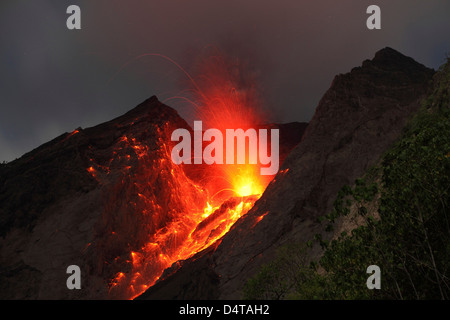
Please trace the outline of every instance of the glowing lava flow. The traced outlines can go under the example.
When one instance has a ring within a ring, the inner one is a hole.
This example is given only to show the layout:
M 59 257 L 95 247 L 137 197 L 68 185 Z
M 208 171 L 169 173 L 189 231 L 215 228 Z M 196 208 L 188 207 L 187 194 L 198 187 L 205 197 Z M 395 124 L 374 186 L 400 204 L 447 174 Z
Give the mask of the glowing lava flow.
M 121 189 L 136 195 L 135 199 L 128 194 L 119 196 L 131 199 L 137 216 L 141 210 L 142 220 L 138 216 L 136 229 L 150 230 L 136 238 L 145 238 L 145 245 L 130 252 L 126 268 L 116 274 L 110 283 L 110 294 L 112 298 L 133 298 L 142 293 L 156 282 L 165 270 L 178 261 L 187 259 L 217 242 L 227 233 L 236 221 L 250 210 L 263 192 L 269 180 L 259 174 L 259 165 L 218 165 L 214 168 L 208 166 L 205 170 L 210 170 L 224 179 L 211 178 L 208 189 L 195 183 L 187 177 L 182 167 L 174 164 L 170 159 L 170 148 L 164 141 L 157 150 L 157 155 L 153 155 L 149 148 L 132 137 L 123 136 L 119 141 L 119 148 L 116 152 L 116 160 L 121 159 L 125 161 L 121 166 L 126 179 L 121 182 Z M 153 192 L 156 171 L 166 181 L 170 181 L 170 191 L 165 193 L 165 199 L 157 198 Z M 102 180 L 101 171 L 109 175 L 110 170 L 94 163 L 87 170 L 95 179 Z M 199 210 L 192 195 L 192 190 L 199 194 L 206 194 L 204 209 Z M 174 201 L 180 203 L 182 212 L 174 210 L 167 201 Z M 121 231 L 112 231 L 112 236 L 128 235 L 120 224 Z M 123 265 L 118 257 L 116 263 Z M 127 181 L 131 181 L 132 185 L 126 185 Z M 155 131 L 169 131 L 167 129 Z M 113 212 L 114 217 L 119 216 Z M 141 225 L 147 223 L 151 226 Z
M 121 293 L 121 297 L 133 298 L 142 293 L 159 279 L 163 271 L 178 261 L 187 259 L 213 244 L 225 235 L 236 221 L 250 210 L 261 194 L 254 194 L 263 190 L 263 186 L 249 177 L 242 177 L 235 187 L 237 196 L 232 197 L 220 204 L 208 202 L 203 211 L 189 212 L 168 224 L 155 233 L 141 250 L 130 252 L 131 271 L 126 274 L 119 272 L 111 282 L 110 287 L 111 291 L 117 290 Z
M 248 212 L 261 195 L 273 176 L 260 176 L 260 165 L 213 165 L 209 168 L 207 177 L 201 186 L 186 177 L 186 173 L 180 167 L 170 162 L 170 151 L 167 144 L 160 148 L 159 160 L 146 160 L 149 153 L 147 146 L 141 144 L 131 137 L 124 137 L 121 141 L 129 146 L 136 154 L 139 165 L 151 168 L 144 174 L 149 176 L 157 170 L 174 181 L 172 196 L 185 202 L 183 214 L 168 213 L 164 210 L 171 210 L 170 206 L 163 208 L 158 200 L 145 193 L 145 189 L 153 187 L 150 182 L 138 188 L 144 190 L 138 195 L 146 206 L 142 213 L 151 212 L 156 217 L 171 215 L 162 223 L 155 223 L 154 232 L 148 234 L 145 243 L 140 249 L 130 252 L 127 270 L 117 272 L 110 283 L 110 292 L 112 297 L 127 298 L 134 298 L 142 293 L 159 279 L 164 271 L 178 261 L 188 259 L 221 239 L 230 229 L 237 220 Z M 254 110 L 258 102 L 255 93 L 255 89 L 251 82 L 242 81 L 243 77 L 237 65 L 230 66 L 225 59 L 219 59 L 216 54 L 213 60 L 208 60 L 203 63 L 198 78 L 202 80 L 194 84 L 195 99 L 199 118 L 209 126 L 220 130 L 241 128 L 245 130 L 256 124 L 262 123 L 262 117 Z M 198 189 L 199 193 L 207 194 L 205 207 L 200 211 L 189 203 L 190 199 L 183 200 L 190 189 Z M 87 171 L 94 177 L 99 176 L 93 165 Z M 143 174 L 139 173 L 139 179 Z

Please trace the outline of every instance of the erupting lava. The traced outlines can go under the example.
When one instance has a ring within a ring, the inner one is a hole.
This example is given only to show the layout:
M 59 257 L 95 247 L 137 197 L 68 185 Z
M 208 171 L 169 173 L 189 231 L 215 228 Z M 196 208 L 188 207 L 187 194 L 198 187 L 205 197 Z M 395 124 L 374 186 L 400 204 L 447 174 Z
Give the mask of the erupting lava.
M 143 246 L 137 250 L 130 251 L 128 258 L 125 262 L 118 256 L 113 263 L 127 267 L 116 273 L 110 283 L 110 294 L 112 298 L 133 298 L 142 293 L 160 278 L 164 270 L 178 261 L 187 259 L 213 244 L 218 245 L 221 239 L 238 219 L 248 212 L 261 195 L 273 176 L 260 176 L 260 164 L 187 165 L 181 166 L 171 163 L 169 142 L 163 140 L 157 151 L 157 157 L 151 156 L 149 147 L 140 143 L 134 137 L 122 137 L 123 149 L 134 151 L 133 160 L 127 155 L 125 170 L 135 169 L 130 181 L 135 181 L 131 187 L 123 178 L 121 189 L 128 188 L 138 196 L 134 204 L 136 210 L 142 210 L 142 219 L 152 219 Z M 231 63 L 221 56 L 215 55 L 202 62 L 196 82 L 192 81 L 194 98 L 198 117 L 208 126 L 221 130 L 241 128 L 245 130 L 263 122 L 262 112 L 257 113 L 258 101 L 254 84 L 242 75 L 242 66 L 237 63 Z M 152 188 L 156 181 L 154 175 L 174 182 L 166 199 L 158 199 L 148 192 L 146 188 Z M 97 179 L 101 179 L 98 169 L 94 163 L 87 171 Z M 189 171 L 200 173 L 201 179 L 192 180 Z M 174 209 L 170 203 L 180 204 L 180 208 Z M 166 132 L 164 136 L 170 136 L 170 132 Z M 116 235 L 112 229 L 111 237 Z M 169 128 L 163 127 L 163 131 Z

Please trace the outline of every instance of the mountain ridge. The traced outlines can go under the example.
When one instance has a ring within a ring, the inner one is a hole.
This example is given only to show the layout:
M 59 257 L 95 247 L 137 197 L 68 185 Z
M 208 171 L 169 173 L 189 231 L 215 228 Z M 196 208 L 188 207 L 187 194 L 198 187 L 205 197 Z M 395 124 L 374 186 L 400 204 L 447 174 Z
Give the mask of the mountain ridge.
M 0 167 L 0 264 L 4 271 L 0 276 L 0 297 L 7 299 L 91 299 L 122 298 L 120 293 L 111 296 L 107 284 L 119 271 L 131 272 L 128 262 L 130 251 L 136 251 L 143 245 L 145 236 L 167 223 L 186 207 L 203 206 L 205 199 L 180 167 L 173 165 L 169 159 L 170 133 L 177 128 L 191 129 L 175 110 L 161 103 L 153 96 L 123 115 L 96 126 L 63 134 L 31 151 L 20 158 Z M 256 272 L 259 266 L 273 257 L 276 248 L 289 241 L 304 241 L 322 231 L 315 219 L 329 210 L 336 193 L 342 185 L 351 182 L 369 167 L 399 136 L 408 118 L 418 110 L 422 98 L 429 90 L 433 71 L 388 47 L 376 53 L 374 59 L 366 61 L 346 74 L 336 76 L 320 101 L 309 125 L 279 125 L 297 137 L 287 140 L 289 152 L 277 175 L 251 210 L 237 222 L 219 242 L 189 259 L 174 264 L 156 284 L 138 298 L 143 299 L 239 299 L 246 279 Z M 82 286 L 85 290 L 67 291 L 65 267 L 76 263 L 83 269 Z M 183 182 L 183 189 L 176 192 L 187 196 L 185 200 L 172 198 L 170 191 L 180 186 L 179 181 L 172 178 L 172 170 Z M 140 215 L 150 206 L 155 210 L 149 215 Z M 295 142 L 301 132 L 301 143 Z M 319 255 L 321 250 L 315 248 L 314 254 Z
M 337 192 L 343 185 L 350 184 L 378 159 L 384 151 L 398 139 L 407 120 L 419 109 L 422 98 L 428 93 L 434 70 L 429 69 L 392 49 L 381 49 L 370 63 L 366 61 L 359 67 L 346 74 L 335 76 L 330 88 L 321 99 L 299 145 L 290 152 L 273 181 L 246 216 L 242 217 L 224 237 L 214 251 L 184 262 L 180 269 L 165 280 L 158 283 L 139 298 L 146 299 L 242 299 L 242 288 L 246 280 L 256 272 L 261 265 L 274 257 L 276 248 L 287 242 L 305 242 L 324 231 L 316 218 L 329 212 Z M 321 251 L 319 247 L 314 247 L 312 256 L 318 257 Z M 209 270 L 199 275 L 194 270 Z M 215 293 L 209 296 L 201 291 Z M 255 225 L 259 217 L 263 218 Z

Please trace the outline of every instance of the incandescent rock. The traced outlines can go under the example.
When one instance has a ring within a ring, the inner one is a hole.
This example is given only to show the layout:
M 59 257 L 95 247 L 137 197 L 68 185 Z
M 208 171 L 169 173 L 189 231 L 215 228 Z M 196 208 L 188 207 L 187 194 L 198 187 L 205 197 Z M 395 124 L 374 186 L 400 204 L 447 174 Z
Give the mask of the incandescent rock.
M 379 159 L 383 152 L 398 139 L 407 120 L 418 110 L 421 100 L 429 89 L 433 71 L 390 48 L 378 51 L 373 59 L 364 61 L 361 67 L 354 68 L 350 73 L 336 76 L 329 89 L 320 101 L 299 145 L 293 149 L 285 160 L 280 171 L 251 210 L 234 225 L 215 248 L 184 262 L 178 271 L 155 285 L 142 295 L 140 299 L 241 299 L 241 289 L 248 278 L 256 272 L 261 265 L 272 257 L 276 248 L 287 242 L 307 242 L 315 234 L 323 231 L 316 221 L 318 217 L 329 213 L 338 191 L 342 186 L 351 184 Z M 320 254 L 316 247 L 315 255 Z
M 130 252 L 139 249 L 154 230 L 170 222 L 175 216 L 183 213 L 186 206 L 203 208 L 205 198 L 184 174 L 181 166 L 175 166 L 170 159 L 170 135 L 175 128 L 190 128 L 175 110 L 159 102 L 156 97 L 152 97 L 124 115 L 98 126 L 64 134 L 26 154 L 19 159 L 0 167 L 0 299 L 104 299 L 109 297 L 125 297 L 119 294 L 111 296 L 107 286 L 116 272 L 126 270 Z M 82 274 L 81 281 L 82 290 L 68 290 L 66 286 L 66 268 L 74 264 L 80 266 Z M 173 190 L 182 193 L 184 197 L 173 197 Z M 149 214 L 143 214 L 145 209 L 149 209 Z
M 192 131 L 188 124 L 171 108 L 160 103 L 156 97 L 152 97 L 118 118 L 91 128 L 83 129 L 79 128 L 71 133 L 66 133 L 26 154 L 21 158 L 0 167 L 0 299 L 129 299 L 143 291 L 153 278 L 158 277 L 166 266 L 159 260 L 177 248 L 186 236 L 183 232 L 171 233 L 171 225 L 181 226 L 180 230 L 185 231 L 191 212 L 202 212 L 206 206 L 207 194 L 198 184 L 204 177 L 212 176 L 209 166 L 204 165 L 201 170 L 190 170 L 193 166 L 174 164 L 171 159 L 171 151 L 175 142 L 171 142 L 171 134 L 176 129 L 183 128 Z M 280 128 L 280 148 L 282 160 L 300 140 L 307 124 L 292 123 L 283 125 L 271 124 L 264 127 Z M 71 265 L 78 265 L 81 270 L 81 290 L 70 290 L 66 287 L 67 269 Z M 167 232 L 166 243 L 154 242 L 152 237 Z M 198 227 L 192 236 L 201 235 L 201 228 L 213 219 L 214 215 Z M 152 251 L 150 255 L 143 248 L 157 243 L 161 247 Z M 209 273 L 198 269 L 197 274 L 206 276 L 204 283 L 210 283 Z

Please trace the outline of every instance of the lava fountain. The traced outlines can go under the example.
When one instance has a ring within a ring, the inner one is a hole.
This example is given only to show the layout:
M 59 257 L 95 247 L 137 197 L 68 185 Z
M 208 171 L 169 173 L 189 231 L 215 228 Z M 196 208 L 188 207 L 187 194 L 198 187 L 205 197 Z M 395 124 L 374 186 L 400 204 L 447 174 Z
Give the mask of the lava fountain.
M 116 266 L 114 274 L 109 283 L 110 298 L 131 299 L 139 295 L 155 283 L 162 275 L 163 271 L 178 261 L 187 259 L 210 246 L 219 244 L 221 239 L 239 218 L 246 214 L 260 197 L 273 176 L 261 176 L 260 171 L 260 164 L 204 164 L 176 165 L 171 160 L 171 128 L 166 124 L 153 129 L 168 141 L 157 141 L 155 146 L 151 147 L 141 143 L 133 136 L 123 136 L 120 141 L 122 150 L 114 150 L 116 161 L 121 156 L 124 175 L 116 191 L 116 197 L 120 198 L 125 192 L 130 201 L 134 216 L 139 215 L 133 223 L 118 221 L 114 227 L 105 228 L 110 235 L 110 240 L 120 236 L 117 229 L 123 230 L 123 225 L 140 224 L 139 242 L 125 255 L 119 255 L 108 263 Z M 227 129 L 248 129 L 265 122 L 263 114 L 259 107 L 258 95 L 255 84 L 250 77 L 245 76 L 243 67 L 237 60 L 232 61 L 217 53 L 206 58 L 200 63 L 195 76 L 189 76 L 191 81 L 190 100 L 195 106 L 195 117 L 203 122 L 207 128 L 215 128 L 223 132 Z M 149 191 L 162 182 L 170 181 L 170 193 L 164 193 L 164 198 L 157 197 Z M 93 165 L 88 170 L 96 179 L 100 179 L 100 169 Z M 126 241 L 123 236 L 119 243 L 123 246 Z M 132 229 L 123 234 L 133 233 Z M 246 159 L 250 158 L 247 151 Z M 116 213 L 113 219 L 118 219 Z

